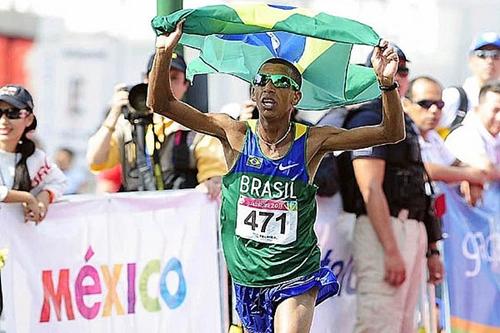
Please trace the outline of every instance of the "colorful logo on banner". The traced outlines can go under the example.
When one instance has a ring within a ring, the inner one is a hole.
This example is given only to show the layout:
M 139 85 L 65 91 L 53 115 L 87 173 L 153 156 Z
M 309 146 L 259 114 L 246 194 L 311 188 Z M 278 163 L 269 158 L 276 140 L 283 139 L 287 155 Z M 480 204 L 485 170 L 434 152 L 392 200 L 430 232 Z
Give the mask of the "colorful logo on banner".
M 447 211 L 443 218 L 444 229 L 447 235 L 444 246 L 446 273 L 449 292 L 452 333 L 471 333 L 475 332 L 494 333 L 500 333 L 500 184 L 497 184 L 484 193 L 482 207 L 471 209 L 452 189 L 442 186 L 446 195 Z
M 161 310 L 160 298 L 168 308 L 175 309 L 183 303 L 186 297 L 186 285 L 181 262 L 176 258 L 171 258 L 163 267 L 159 259 L 149 260 L 139 273 L 137 264 L 133 263 L 95 266 L 88 263 L 94 254 L 92 247 L 89 247 L 85 256 L 85 263 L 77 273 L 73 284 L 69 282 L 73 280 L 70 268 L 63 268 L 56 272 L 52 270 L 44 270 L 42 274 L 43 302 L 40 313 L 40 323 L 46 323 L 52 320 L 75 320 L 74 303 L 82 318 L 89 320 L 95 319 L 100 313 L 102 317 L 110 317 L 113 313 L 117 315 L 125 315 L 124 304 L 128 315 L 136 313 L 136 292 L 138 288 L 140 303 L 147 312 L 156 312 Z M 150 278 L 156 274 L 160 274 L 160 280 L 158 288 L 160 297 L 154 297 L 147 293 Z M 176 274 L 178 281 L 176 292 L 171 292 L 167 286 L 167 278 L 168 274 Z M 120 297 L 117 287 L 123 278 L 128 292 Z M 51 315 L 51 308 L 55 312 L 55 318 Z M 62 315 L 64 310 L 66 314 L 66 319 Z M 94 295 L 86 300 L 86 296 Z M 122 269 L 127 270 L 122 275 Z

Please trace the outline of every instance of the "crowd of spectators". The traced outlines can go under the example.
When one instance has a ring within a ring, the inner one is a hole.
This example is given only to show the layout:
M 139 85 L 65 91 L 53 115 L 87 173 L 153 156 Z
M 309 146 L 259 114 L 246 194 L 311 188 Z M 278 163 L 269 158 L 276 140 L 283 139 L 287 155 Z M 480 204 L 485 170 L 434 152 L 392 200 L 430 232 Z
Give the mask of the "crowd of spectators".
M 469 52 L 469 65 L 472 75 L 460 86 L 446 88 L 430 73 L 410 79 L 410 60 L 401 49 L 397 48 L 400 61 L 396 79 L 405 115 L 406 139 L 401 143 L 342 153 L 339 158 L 329 153 L 320 166 L 316 180 L 319 196 L 334 196 L 341 192 L 344 200 L 344 210 L 357 215 L 354 244 L 354 255 L 358 276 L 357 287 L 363 297 L 358 297 L 358 319 L 356 330 L 384 332 L 383 327 L 399 327 L 390 332 L 406 332 L 413 321 L 411 309 L 415 308 L 418 281 L 426 262 L 430 281 L 439 284 L 444 274 L 437 243 L 441 238 L 440 230 L 436 230 L 438 216 L 428 217 L 430 197 L 434 195 L 432 183 L 443 182 L 456 188 L 470 206 L 480 204 L 483 191 L 492 183 L 500 181 L 500 34 L 490 32 L 481 34 L 472 42 Z M 218 139 L 194 132 L 156 114 L 147 120 L 134 116 L 140 109 L 131 99 L 131 88 L 121 84 L 116 86 L 107 114 L 98 130 L 88 141 L 87 160 L 89 168 L 96 177 L 98 192 L 106 192 L 198 188 L 207 192 L 212 200 L 220 196 L 221 177 L 227 172 L 222 147 Z M 348 128 L 378 124 L 381 120 L 381 101 L 376 100 L 364 104 L 332 110 L 318 123 Z M 68 148 L 60 148 L 53 157 L 60 170 L 67 175 L 69 186 L 64 194 L 73 194 L 88 191 L 92 182 L 70 168 L 75 154 Z M 174 55 L 170 76 L 175 97 L 182 98 L 190 85 L 186 78 L 186 63 L 181 55 Z M 253 103 L 242 101 L 241 105 L 233 103 L 220 110 L 234 118 L 244 120 L 257 117 Z M 53 198 L 43 198 L 26 208 L 26 218 L 40 220 L 44 217 L 29 215 L 46 208 Z M 7 101 L 2 103 L 1 119 L 12 117 Z M 145 85 L 152 65 L 151 57 L 144 78 Z M 2 197 L 10 198 L 15 192 L 5 192 Z M 42 191 L 49 197 L 53 191 Z M 23 123 L 27 129 L 32 123 Z

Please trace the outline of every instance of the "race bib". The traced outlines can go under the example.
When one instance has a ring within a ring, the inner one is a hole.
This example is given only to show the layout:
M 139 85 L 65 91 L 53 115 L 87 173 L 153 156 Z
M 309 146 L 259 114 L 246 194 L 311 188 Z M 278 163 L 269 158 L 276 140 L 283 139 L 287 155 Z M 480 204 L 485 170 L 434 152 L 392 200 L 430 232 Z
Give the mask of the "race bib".
M 241 237 L 263 243 L 286 245 L 296 240 L 297 232 L 298 209 L 296 200 L 282 200 L 260 199 L 251 198 L 240 196 L 238 204 L 236 234 Z

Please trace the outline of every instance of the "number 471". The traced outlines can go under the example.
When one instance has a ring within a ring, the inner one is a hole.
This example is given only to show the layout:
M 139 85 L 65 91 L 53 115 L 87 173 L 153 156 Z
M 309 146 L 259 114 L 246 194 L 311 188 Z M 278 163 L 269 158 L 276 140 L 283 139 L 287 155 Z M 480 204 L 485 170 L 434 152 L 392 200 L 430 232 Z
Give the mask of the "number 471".
M 257 211 L 252 210 L 248 216 L 244 219 L 244 224 L 251 226 L 253 232 L 258 227 L 257 220 Z M 267 226 L 271 220 L 275 217 L 275 214 L 271 212 L 258 212 L 258 215 L 264 217 L 264 222 L 261 228 L 260 232 L 265 233 Z M 275 218 L 276 221 L 281 223 L 280 233 L 285 234 L 286 217 L 286 213 L 282 213 L 282 214 Z

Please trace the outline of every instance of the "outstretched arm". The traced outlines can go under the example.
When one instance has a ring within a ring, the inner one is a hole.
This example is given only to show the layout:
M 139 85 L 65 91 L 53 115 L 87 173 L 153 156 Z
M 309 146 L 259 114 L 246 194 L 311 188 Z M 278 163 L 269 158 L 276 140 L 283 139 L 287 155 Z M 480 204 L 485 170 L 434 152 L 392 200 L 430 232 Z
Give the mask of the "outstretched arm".
M 222 114 L 205 114 L 186 104 L 176 98 L 171 89 L 169 72 L 172 55 L 174 49 L 182 35 L 182 21 L 177 26 L 175 31 L 170 34 L 165 34 L 158 37 L 156 43 L 156 53 L 152 69 L 149 78 L 147 104 L 153 111 L 169 118 L 193 130 L 220 138 L 221 140 L 228 141 L 227 132 L 233 130 L 242 126 L 239 123 L 233 120 L 229 116 Z
M 353 150 L 378 145 L 397 142 L 403 140 L 405 135 L 403 112 L 399 95 L 396 89 L 388 91 L 382 91 L 382 102 L 383 118 L 382 123 L 376 126 L 366 126 L 348 130 L 332 127 L 321 127 L 313 128 L 311 132 L 311 139 L 318 141 L 318 150 L 321 155 L 328 151 L 341 150 Z M 372 58 L 372 63 L 380 85 L 387 87 L 394 84 L 394 77 L 396 73 L 398 64 L 398 57 L 394 48 L 388 46 L 388 41 L 382 41 L 380 46 L 375 47 Z

